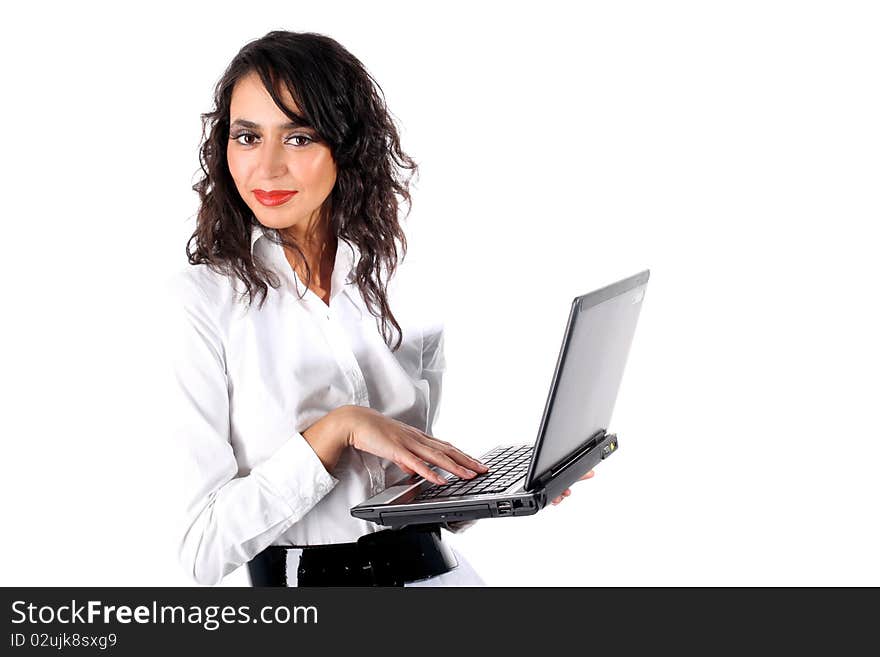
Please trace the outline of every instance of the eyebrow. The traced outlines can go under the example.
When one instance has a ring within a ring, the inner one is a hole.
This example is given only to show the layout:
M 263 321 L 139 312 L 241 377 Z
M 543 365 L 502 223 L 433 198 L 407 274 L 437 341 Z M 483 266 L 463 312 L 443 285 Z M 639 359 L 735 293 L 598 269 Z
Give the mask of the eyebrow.
M 296 120 L 281 124 L 277 126 L 280 129 L 289 129 L 301 127 L 307 127 L 311 128 L 312 127 L 304 118 L 302 119 Z M 258 124 L 244 119 L 236 119 L 232 122 L 231 127 L 239 126 L 254 129 L 258 129 L 262 126 Z

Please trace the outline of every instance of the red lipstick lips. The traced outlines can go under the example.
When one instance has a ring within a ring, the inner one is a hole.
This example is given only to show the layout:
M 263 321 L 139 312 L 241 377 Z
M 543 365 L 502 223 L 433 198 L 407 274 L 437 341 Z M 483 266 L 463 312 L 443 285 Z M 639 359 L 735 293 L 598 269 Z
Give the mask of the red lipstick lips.
M 258 201 L 263 205 L 272 207 L 281 205 L 293 197 L 298 192 L 294 190 L 281 190 L 267 191 L 256 189 L 253 192 Z

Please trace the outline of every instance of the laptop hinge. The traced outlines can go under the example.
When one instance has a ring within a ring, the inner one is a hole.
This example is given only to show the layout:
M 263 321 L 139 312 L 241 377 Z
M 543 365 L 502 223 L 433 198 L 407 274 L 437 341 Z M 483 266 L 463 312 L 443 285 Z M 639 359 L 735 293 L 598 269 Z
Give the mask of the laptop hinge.
M 537 481 L 539 487 L 544 485 L 579 459 L 585 454 L 594 448 L 607 434 L 606 429 L 600 429 L 594 434 L 575 452 L 568 458 L 556 465 L 546 474 Z

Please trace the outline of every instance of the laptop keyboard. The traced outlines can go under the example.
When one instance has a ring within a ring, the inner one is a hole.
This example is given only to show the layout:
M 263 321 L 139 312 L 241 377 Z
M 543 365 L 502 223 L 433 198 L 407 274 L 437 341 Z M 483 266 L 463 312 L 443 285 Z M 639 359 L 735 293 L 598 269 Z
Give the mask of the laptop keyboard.
M 430 499 L 502 492 L 526 474 L 532 454 L 533 446 L 498 447 L 480 459 L 490 470 L 471 479 L 461 479 L 454 475 L 448 476 L 446 485 L 432 484 L 415 497 L 414 501 Z

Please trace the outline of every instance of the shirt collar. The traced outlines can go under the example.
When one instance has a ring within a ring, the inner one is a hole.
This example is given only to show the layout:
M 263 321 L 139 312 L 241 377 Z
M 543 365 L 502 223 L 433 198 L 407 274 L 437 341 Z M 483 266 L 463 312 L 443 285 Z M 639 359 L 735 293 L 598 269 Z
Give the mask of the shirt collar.
M 251 235 L 250 244 L 251 255 L 253 255 L 256 242 L 264 236 L 263 229 L 262 225 L 258 223 L 252 227 Z
M 357 246 L 340 237 L 337 241 L 337 249 L 331 281 L 331 295 L 335 294 L 335 290 L 348 291 L 349 287 L 356 284 L 348 282 L 348 278 L 360 258 L 360 252 Z M 258 223 L 252 228 L 250 241 L 252 257 L 255 252 L 257 242 L 262 238 L 266 237 L 263 225 Z M 267 239 L 271 244 L 281 250 L 280 246 Z

